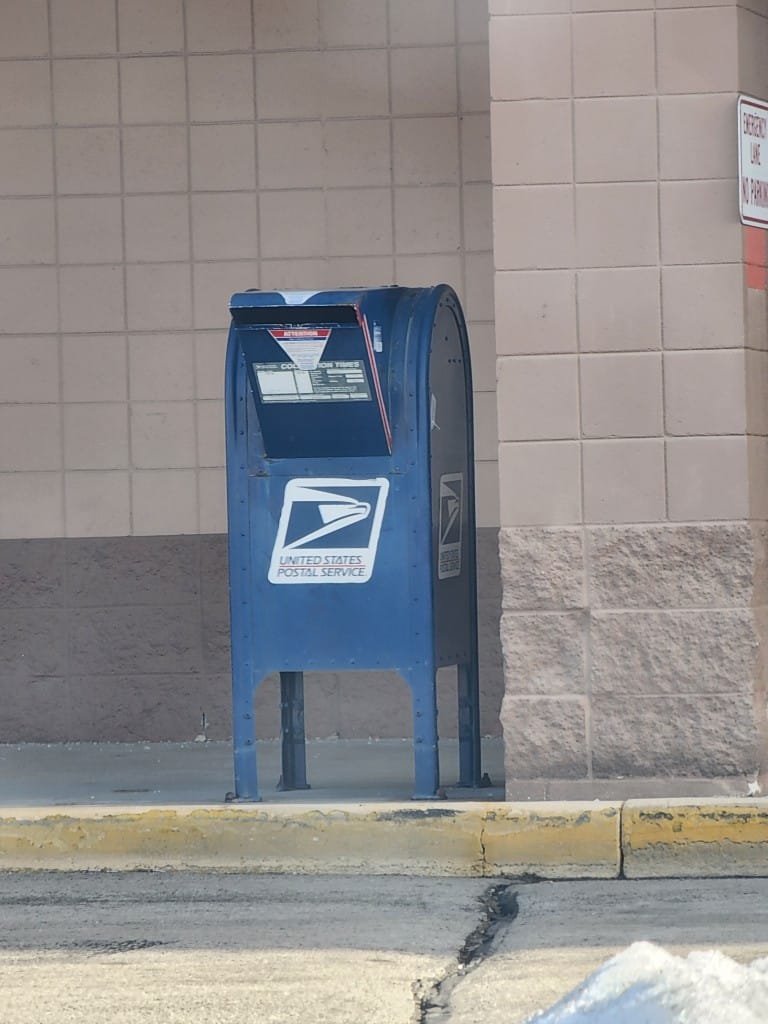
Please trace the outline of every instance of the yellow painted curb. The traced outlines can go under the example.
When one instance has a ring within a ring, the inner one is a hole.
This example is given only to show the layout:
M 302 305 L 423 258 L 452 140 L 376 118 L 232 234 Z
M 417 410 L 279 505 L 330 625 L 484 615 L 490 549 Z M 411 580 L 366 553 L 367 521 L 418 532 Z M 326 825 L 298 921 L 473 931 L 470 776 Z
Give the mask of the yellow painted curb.
M 410 873 L 430 875 L 481 874 L 480 815 L 457 813 L 448 808 L 422 809 L 378 805 L 375 810 L 358 805 L 265 807 L 256 805 L 247 807 L 105 808 L 68 808 L 65 814 L 18 813 L 13 819 L 0 819 L 0 868 L 72 869 L 193 868 L 291 873 Z
M 620 869 L 620 804 L 569 801 L 516 804 L 505 804 L 486 814 L 484 837 L 486 873 L 491 875 L 532 873 L 547 878 L 616 878 Z
M 619 877 L 622 870 L 627 878 L 666 877 L 768 876 L 768 800 L 712 799 L 632 800 L 625 803 L 577 802 L 508 803 L 222 805 L 161 807 L 84 807 L 17 809 L 0 812 L 0 870 L 74 870 L 187 869 L 314 874 L 329 873 L 491 877 L 528 874 L 550 879 Z
M 622 846 L 624 873 L 628 878 L 679 877 L 768 876 L 768 799 L 707 799 L 630 800 L 625 803 L 622 814 Z
M 0 870 L 60 870 L 201 869 L 312 874 L 330 873 L 488 876 L 529 873 L 549 878 L 617 877 L 619 870 L 618 822 L 620 805 L 462 803 L 431 805 L 311 805 L 148 808 L 110 807 L 67 808 L 62 814 L 49 809 L 20 809 L 0 819 Z

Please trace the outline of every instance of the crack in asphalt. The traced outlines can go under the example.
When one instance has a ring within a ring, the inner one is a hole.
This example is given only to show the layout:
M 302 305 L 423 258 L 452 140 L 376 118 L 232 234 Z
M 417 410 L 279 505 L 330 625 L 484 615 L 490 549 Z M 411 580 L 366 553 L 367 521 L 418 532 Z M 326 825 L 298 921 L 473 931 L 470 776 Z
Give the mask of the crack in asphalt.
M 481 913 L 479 922 L 467 936 L 456 955 L 455 965 L 444 972 L 441 977 L 429 983 L 418 980 L 414 983 L 413 990 L 415 1005 L 414 1024 L 438 1024 L 449 1020 L 451 998 L 456 987 L 467 975 L 491 955 L 496 937 L 502 926 L 515 920 L 519 911 L 517 887 L 521 884 L 529 884 L 534 879 L 522 878 L 491 885 L 479 898 Z
M 90 940 L 61 944 L 58 948 L 74 952 L 81 951 L 87 955 L 94 956 L 117 954 L 156 948 L 167 945 L 164 941 L 145 939 L 133 939 L 131 940 L 114 940 L 110 941 Z

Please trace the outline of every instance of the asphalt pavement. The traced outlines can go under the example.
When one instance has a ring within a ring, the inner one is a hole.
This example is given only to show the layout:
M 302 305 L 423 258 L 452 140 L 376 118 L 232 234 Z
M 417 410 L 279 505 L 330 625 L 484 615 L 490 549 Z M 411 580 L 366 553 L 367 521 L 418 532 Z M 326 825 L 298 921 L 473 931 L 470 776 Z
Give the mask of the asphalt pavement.
M 549 882 L 391 877 L 306 877 L 191 873 L 40 873 L 0 874 L 0 1019 L 5 1024 L 82 1024 L 105 1020 L 120 1024 L 250 1024 L 476 1024 L 521 1024 L 535 1011 L 546 1008 L 615 952 L 642 938 L 676 952 L 718 947 L 743 963 L 768 954 L 768 879 Z
M 452 993 L 449 1013 L 441 1018 L 451 1024 L 522 1024 L 534 1012 L 549 1007 L 613 955 L 638 940 L 655 942 L 673 953 L 686 954 L 695 949 L 719 949 L 743 964 L 768 954 L 768 879 L 682 879 L 573 882 L 546 882 L 516 887 L 519 910 L 516 920 L 501 930 L 491 955 L 468 974 Z M 696 1021 L 689 1024 L 720 1024 L 712 1021 Z
M 469 880 L 274 877 L 161 873 L 0 875 L 0 1020 L 5 1024 L 191 1024 L 414 1024 L 421 993 L 454 969 L 456 952 L 478 921 L 485 882 Z

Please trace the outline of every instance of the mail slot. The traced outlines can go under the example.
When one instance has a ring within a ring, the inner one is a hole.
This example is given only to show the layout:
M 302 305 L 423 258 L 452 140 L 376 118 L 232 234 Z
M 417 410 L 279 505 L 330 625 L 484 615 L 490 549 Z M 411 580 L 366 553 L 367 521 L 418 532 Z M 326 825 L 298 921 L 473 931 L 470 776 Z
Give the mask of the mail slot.
M 438 668 L 457 665 L 459 720 L 459 786 L 478 786 L 481 780 L 477 639 L 475 529 L 471 370 L 466 326 L 458 298 L 448 285 L 415 289 L 398 287 L 320 292 L 244 292 L 233 295 L 226 369 L 226 422 L 235 799 L 259 800 L 254 700 L 257 685 L 272 672 L 281 674 L 282 789 L 307 789 L 304 718 L 304 672 L 394 670 L 406 680 L 412 694 L 415 798 L 435 798 L 440 787 L 436 676 Z

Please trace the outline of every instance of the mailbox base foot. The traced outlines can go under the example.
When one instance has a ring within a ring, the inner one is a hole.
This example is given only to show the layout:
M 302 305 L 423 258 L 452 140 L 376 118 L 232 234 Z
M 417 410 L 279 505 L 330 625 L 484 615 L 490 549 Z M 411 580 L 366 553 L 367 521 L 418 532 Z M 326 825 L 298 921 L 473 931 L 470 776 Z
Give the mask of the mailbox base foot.
M 262 798 L 260 796 L 252 797 L 239 797 L 233 792 L 226 792 L 224 799 L 226 803 L 257 803 L 262 802 Z
M 494 784 L 488 773 L 483 773 L 480 781 L 476 783 L 460 781 L 457 783 L 456 788 L 465 789 L 481 789 L 492 788 Z
M 276 789 L 281 792 L 284 792 L 300 790 L 309 790 L 313 787 L 307 783 L 299 784 L 287 784 L 283 781 L 283 777 L 281 776 L 278 781 Z

